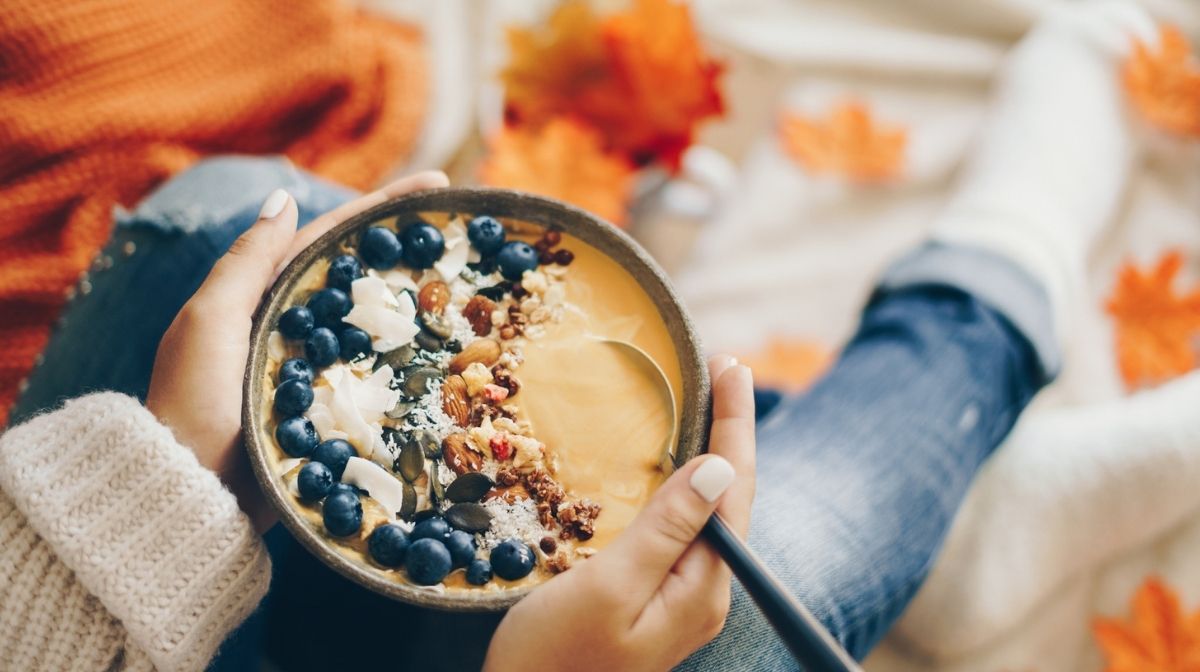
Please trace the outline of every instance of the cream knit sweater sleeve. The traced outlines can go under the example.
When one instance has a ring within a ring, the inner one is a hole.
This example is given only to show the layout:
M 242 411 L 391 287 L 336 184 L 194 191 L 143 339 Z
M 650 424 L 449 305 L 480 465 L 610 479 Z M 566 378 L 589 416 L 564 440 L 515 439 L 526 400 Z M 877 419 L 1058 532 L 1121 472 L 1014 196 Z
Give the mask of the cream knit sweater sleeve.
M 202 670 L 228 633 L 250 614 L 268 589 L 271 568 L 265 547 L 217 476 L 209 471 L 134 399 L 110 392 L 78 398 L 59 409 L 0 434 L 0 666 L 15 670 Z

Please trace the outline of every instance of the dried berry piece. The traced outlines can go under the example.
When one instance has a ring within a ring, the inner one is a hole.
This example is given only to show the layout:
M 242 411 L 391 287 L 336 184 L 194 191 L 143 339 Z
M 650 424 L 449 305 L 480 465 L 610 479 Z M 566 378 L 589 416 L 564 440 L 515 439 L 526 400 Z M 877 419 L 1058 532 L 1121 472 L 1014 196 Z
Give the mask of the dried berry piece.
M 521 386 L 519 379 L 514 376 L 510 370 L 498 365 L 492 368 L 493 379 L 494 383 L 508 390 L 508 397 L 516 395 L 519 391 Z
M 450 300 L 450 291 L 447 285 L 443 282 L 435 280 L 428 283 L 420 289 L 418 296 L 418 303 L 422 311 L 440 314 L 444 311 Z
M 489 446 L 494 457 L 500 461 L 505 461 L 511 458 L 513 453 L 513 448 L 507 437 L 507 435 L 501 432 L 493 436 L 489 442 Z
M 469 300 L 462 312 L 463 316 L 470 324 L 474 333 L 478 336 L 487 336 L 491 331 L 493 326 L 490 318 L 496 306 L 494 301 L 484 295 L 476 295 Z
M 449 434 L 442 442 L 442 458 L 444 463 L 459 476 L 471 472 L 479 471 L 482 467 L 483 457 L 467 445 L 467 437 L 465 433 Z
M 499 404 L 509 397 L 509 391 L 507 388 L 493 384 L 486 384 L 483 388 L 483 396 L 486 401 L 492 404 Z
M 558 545 L 556 540 L 551 536 L 545 536 L 540 540 L 539 545 L 542 551 L 548 555 L 552 555 L 556 552 Z
M 564 266 L 570 265 L 574 259 L 574 255 L 570 250 L 564 249 L 559 249 L 554 254 L 554 263 Z
M 561 243 L 562 238 L 562 234 L 560 231 L 553 229 L 549 229 L 544 232 L 542 239 L 552 247 Z
M 539 264 L 544 265 L 549 265 L 555 263 L 556 253 L 549 250 L 539 252 Z

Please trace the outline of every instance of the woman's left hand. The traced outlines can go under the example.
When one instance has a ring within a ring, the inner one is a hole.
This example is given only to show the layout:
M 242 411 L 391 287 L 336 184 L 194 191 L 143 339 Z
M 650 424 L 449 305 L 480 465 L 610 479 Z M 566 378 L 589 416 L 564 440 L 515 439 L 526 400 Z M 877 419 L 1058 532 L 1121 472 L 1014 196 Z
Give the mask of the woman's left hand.
M 268 197 L 258 221 L 238 238 L 170 325 L 159 345 L 145 406 L 165 425 L 171 429 L 177 441 L 193 450 L 202 465 L 214 471 L 237 497 L 240 506 L 261 533 L 273 523 L 274 517 L 256 483 L 241 441 L 242 383 L 248 356 L 252 318 L 263 295 L 285 264 L 330 228 L 349 217 L 389 199 L 412 191 L 448 186 L 445 174 L 431 170 L 404 178 L 316 218 L 303 229 L 297 230 L 298 207 L 290 195 L 280 190 Z

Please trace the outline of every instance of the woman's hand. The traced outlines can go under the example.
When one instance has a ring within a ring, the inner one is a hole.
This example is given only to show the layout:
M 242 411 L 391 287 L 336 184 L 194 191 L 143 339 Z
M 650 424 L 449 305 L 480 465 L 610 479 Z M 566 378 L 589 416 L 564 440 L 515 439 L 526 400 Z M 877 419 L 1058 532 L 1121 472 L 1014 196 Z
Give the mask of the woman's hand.
M 750 370 L 725 356 L 712 359 L 709 366 L 714 382 L 714 413 L 709 454 L 691 461 L 669 478 L 628 528 L 603 551 L 544 584 L 510 610 L 501 623 L 490 646 L 485 665 L 486 670 L 667 670 L 721 632 L 729 606 L 731 573 L 721 559 L 704 541 L 695 539 L 711 513 L 716 509 L 743 537 L 747 531 L 754 488 L 754 404 Z
M 442 172 L 424 172 L 402 179 L 320 216 L 297 232 L 297 205 L 287 193 L 278 189 L 265 201 L 259 220 L 235 241 L 225 256 L 218 261 L 201 287 L 180 311 L 160 342 L 145 407 L 172 431 L 177 441 L 193 450 L 202 465 L 216 472 L 237 497 L 240 505 L 260 532 L 268 528 L 274 517 L 255 481 L 240 439 L 243 378 L 247 362 L 252 317 L 264 293 L 287 262 L 331 227 L 351 216 L 388 199 L 417 190 L 448 186 L 448 179 Z

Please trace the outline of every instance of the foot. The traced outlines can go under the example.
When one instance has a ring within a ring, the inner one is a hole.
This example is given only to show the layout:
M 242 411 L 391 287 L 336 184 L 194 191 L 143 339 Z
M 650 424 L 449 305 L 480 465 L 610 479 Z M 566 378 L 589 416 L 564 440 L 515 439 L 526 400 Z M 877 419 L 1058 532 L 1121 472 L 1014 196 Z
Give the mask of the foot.
M 1110 221 L 1120 201 L 1137 149 L 1120 83 L 1120 65 L 1137 39 L 1153 44 L 1157 34 L 1153 20 L 1131 3 L 1112 1 L 1058 8 L 1050 13 L 1016 46 L 999 74 L 993 105 L 956 191 L 935 228 L 934 237 L 948 243 L 984 248 L 1008 256 L 1043 283 L 1059 315 L 1058 333 L 1063 334 L 1062 308 L 1077 298 L 1088 249 Z

